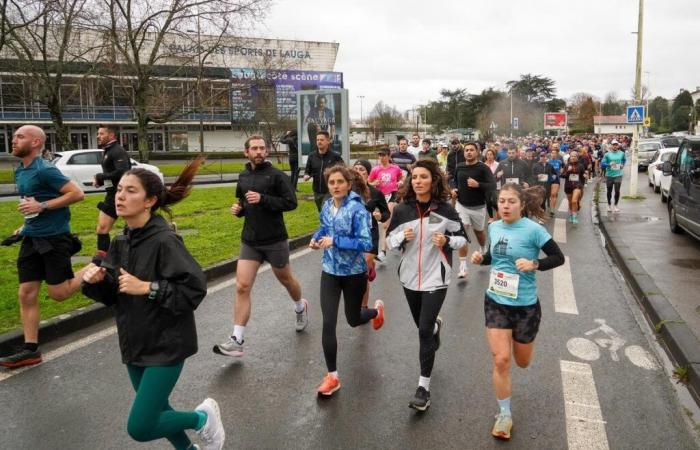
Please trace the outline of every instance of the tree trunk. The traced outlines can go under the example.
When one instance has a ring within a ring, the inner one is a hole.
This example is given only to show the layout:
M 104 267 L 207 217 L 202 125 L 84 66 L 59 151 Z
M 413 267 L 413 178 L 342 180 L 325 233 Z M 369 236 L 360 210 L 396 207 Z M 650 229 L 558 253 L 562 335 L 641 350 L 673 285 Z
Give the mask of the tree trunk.
M 65 125 L 63 121 L 60 102 L 48 102 L 47 106 L 55 129 L 56 139 L 56 149 L 53 151 L 70 150 L 74 150 L 70 138 L 70 128 Z

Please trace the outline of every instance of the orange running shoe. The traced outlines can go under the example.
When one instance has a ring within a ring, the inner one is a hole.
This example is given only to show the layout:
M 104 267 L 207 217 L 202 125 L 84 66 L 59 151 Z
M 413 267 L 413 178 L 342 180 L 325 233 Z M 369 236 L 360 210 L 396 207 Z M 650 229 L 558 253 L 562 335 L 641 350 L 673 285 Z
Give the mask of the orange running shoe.
M 374 307 L 377 311 L 377 316 L 372 319 L 372 323 L 374 330 L 378 330 L 383 326 L 385 318 L 384 317 L 384 304 L 382 300 L 375 300 Z
M 317 394 L 320 396 L 324 396 L 329 397 L 341 387 L 340 383 L 339 378 L 332 375 L 329 372 L 324 378 L 321 384 L 317 389 Z

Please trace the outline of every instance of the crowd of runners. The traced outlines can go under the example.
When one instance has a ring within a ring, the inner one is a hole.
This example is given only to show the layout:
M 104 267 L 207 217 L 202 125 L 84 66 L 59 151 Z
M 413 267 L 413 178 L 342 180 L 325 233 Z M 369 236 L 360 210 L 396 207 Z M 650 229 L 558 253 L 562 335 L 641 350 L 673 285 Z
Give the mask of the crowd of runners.
M 562 183 L 572 225 L 577 225 L 585 183 L 596 177 L 605 177 L 609 212 L 618 212 L 625 141 L 617 137 L 537 137 L 485 142 L 451 140 L 449 147 L 414 135 L 398 142 L 398 148 L 378 148 L 376 165 L 362 158 L 349 167 L 329 147 L 329 134 L 321 131 L 304 170 L 304 180 L 311 180 L 320 223 L 308 247 L 322 252 L 318 302 L 323 318 L 321 340 L 326 368 L 316 394 L 328 398 L 341 388 L 336 329 L 341 297 L 346 320 L 352 328 L 369 323 L 378 331 L 387 319 L 383 300 L 370 301 L 370 286 L 377 276 L 376 264 L 386 262 L 388 250 L 401 253 L 398 277 L 418 335 L 418 384 L 407 405 L 421 413 L 431 407 L 430 379 L 445 322 L 439 314 L 452 280 L 453 250 L 458 252 L 457 279 L 468 278 L 470 264 L 491 267 L 488 285 L 484 286 L 484 313 L 486 333 L 493 364 L 493 386 L 499 410 L 491 434 L 498 439 L 510 439 L 513 420 L 511 410 L 511 360 L 524 369 L 530 364 L 541 317 L 535 274 L 564 264 L 564 255 L 543 224 L 556 214 Z M 27 125 L 15 130 L 12 154 L 22 160 L 16 174 L 24 225 L 2 244 L 21 243 L 17 264 L 19 283 L 18 296 L 25 344 L 15 353 L 0 358 L 0 365 L 12 369 L 42 362 L 38 339 L 39 312 L 38 293 L 45 280 L 50 298 L 60 301 L 79 291 L 94 300 L 114 307 L 122 358 L 136 393 L 126 426 L 130 437 L 142 442 L 165 438 L 176 448 L 222 449 L 225 435 L 218 404 L 208 397 L 193 411 L 175 411 L 168 402 L 187 358 L 198 352 L 194 311 L 207 294 L 203 271 L 160 211 L 170 214 L 169 206 L 185 199 L 202 159 L 188 165 L 172 186 L 166 187 L 152 172 L 131 168 L 111 126 L 99 126 L 98 141 L 104 150 L 103 171 L 95 177 L 95 185 L 106 187 L 105 200 L 98 205 L 97 247 L 93 261 L 74 274 L 70 257 L 80 250 L 80 242 L 70 231 L 70 205 L 83 200 L 82 190 L 41 157 L 46 135 L 39 127 Z M 245 141 L 246 169 L 240 174 L 230 212 L 243 222 L 231 330 L 212 350 L 225 357 L 243 357 L 246 344 L 245 331 L 251 316 L 251 291 L 260 267 L 266 261 L 291 298 L 290 318 L 297 333 L 308 329 L 310 305 L 292 271 L 283 212 L 297 208 L 296 183 L 266 160 L 269 144 L 257 134 Z M 125 229 L 110 241 L 108 233 L 118 218 L 124 219 Z M 192 444 L 185 430 L 196 430 L 202 444 Z M 470 230 L 476 240 L 469 256 Z

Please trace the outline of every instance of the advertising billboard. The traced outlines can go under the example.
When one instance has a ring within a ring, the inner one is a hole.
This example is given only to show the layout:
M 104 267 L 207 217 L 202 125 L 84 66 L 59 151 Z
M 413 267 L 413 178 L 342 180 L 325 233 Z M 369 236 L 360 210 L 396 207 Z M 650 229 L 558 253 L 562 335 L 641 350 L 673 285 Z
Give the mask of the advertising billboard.
M 297 106 L 295 92 L 303 90 L 332 89 L 343 87 L 343 74 L 339 72 L 331 72 L 292 70 L 274 70 L 243 68 L 231 68 L 232 81 L 231 100 L 232 117 L 234 121 L 243 121 L 255 119 L 257 99 L 266 91 L 272 91 L 278 118 L 282 120 L 296 118 L 296 110 Z
M 563 112 L 559 112 L 555 113 L 544 113 L 544 130 L 553 129 L 565 129 L 567 126 L 567 113 Z
M 297 128 L 300 167 L 304 164 L 309 153 L 316 151 L 316 139 L 319 132 L 324 131 L 329 133 L 331 142 L 330 150 L 340 154 L 348 165 L 350 153 L 349 130 L 348 95 L 347 89 L 332 89 L 328 90 L 300 91 L 296 92 Z

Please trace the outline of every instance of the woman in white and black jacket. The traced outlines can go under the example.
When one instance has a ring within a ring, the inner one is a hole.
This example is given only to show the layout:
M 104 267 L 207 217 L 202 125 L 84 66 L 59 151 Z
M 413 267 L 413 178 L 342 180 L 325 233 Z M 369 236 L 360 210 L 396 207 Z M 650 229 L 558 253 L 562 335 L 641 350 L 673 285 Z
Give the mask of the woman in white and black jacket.
M 438 315 L 444 301 L 452 270 L 452 249 L 461 248 L 468 241 L 458 214 L 448 201 L 449 189 L 437 163 L 428 159 L 417 161 L 411 173 L 411 182 L 404 185 L 402 194 L 403 202 L 395 207 L 388 230 L 387 247 L 401 249 L 403 254 L 399 269 L 399 276 L 413 317 L 419 331 L 420 349 L 420 371 L 419 386 L 408 407 L 424 412 L 430 405 L 430 379 L 436 352 L 440 345 L 440 330 L 444 321 Z

